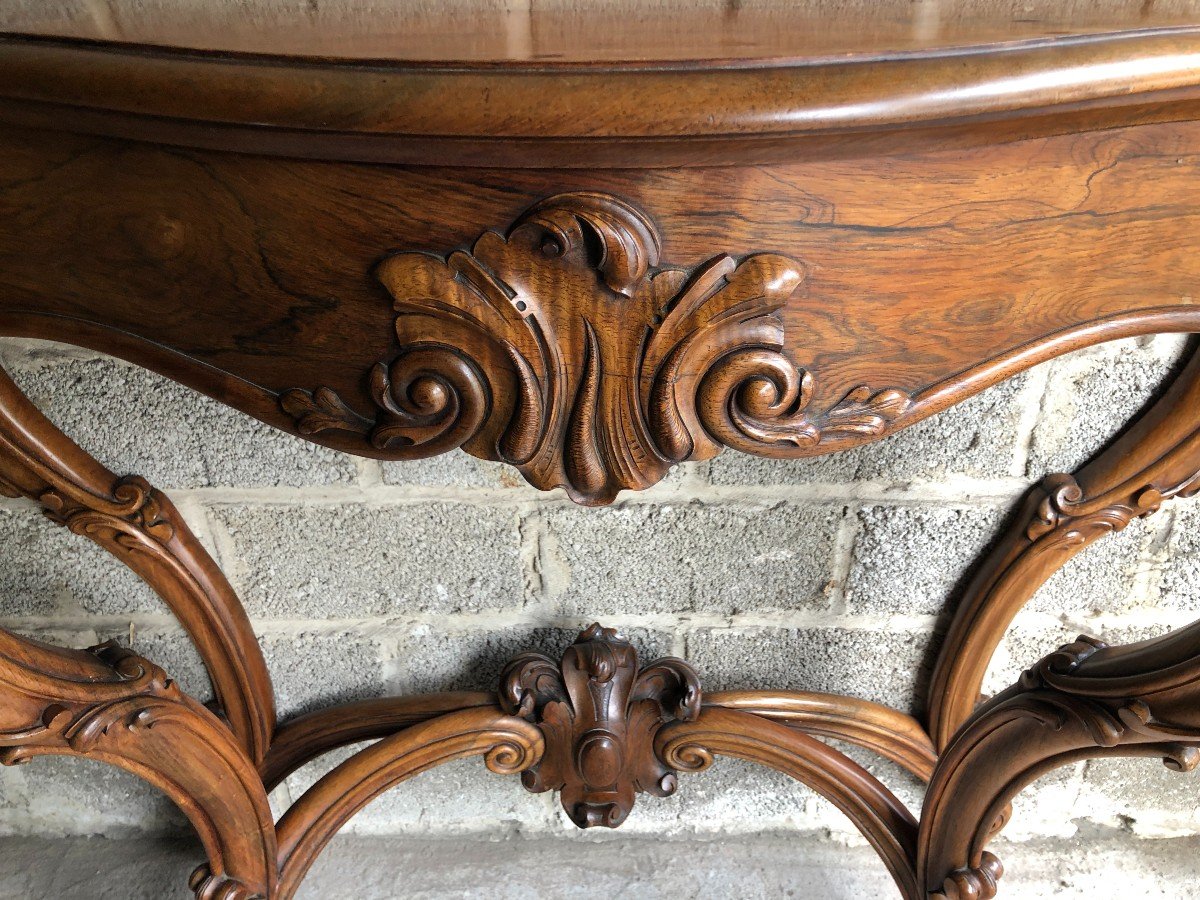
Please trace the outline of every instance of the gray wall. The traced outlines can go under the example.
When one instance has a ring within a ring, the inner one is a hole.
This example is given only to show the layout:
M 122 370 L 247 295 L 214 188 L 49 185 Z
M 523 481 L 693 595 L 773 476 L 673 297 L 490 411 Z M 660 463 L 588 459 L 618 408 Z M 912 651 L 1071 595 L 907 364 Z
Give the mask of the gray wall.
M 388 693 L 492 687 L 504 659 L 527 646 L 557 654 L 588 621 L 620 626 L 649 654 L 672 653 L 693 661 L 707 689 L 786 687 L 844 692 L 908 709 L 920 707 L 934 626 L 962 577 L 1023 491 L 1046 472 L 1071 470 L 1112 434 L 1109 423 L 1140 408 L 1180 355 L 1181 340 L 1162 338 L 1111 344 L 1048 363 L 879 445 L 825 459 L 785 463 L 727 453 L 710 463 L 680 467 L 662 485 L 603 510 L 586 510 L 524 486 L 513 471 L 458 454 L 404 465 L 358 460 L 291 439 L 152 374 L 98 355 L 44 343 L 5 341 L 0 358 L 29 396 L 82 445 L 116 471 L 141 473 L 170 494 L 241 593 L 262 641 L 284 715 L 347 699 Z M 1083 630 L 1123 643 L 1188 623 L 1200 603 L 1200 507 L 1183 501 L 1099 544 L 1055 576 L 1018 622 L 992 669 L 991 687 L 1011 681 L 1022 667 Z M 164 666 L 196 695 L 210 695 L 199 661 L 156 598 L 100 550 L 47 523 L 22 501 L 3 501 L 0 515 L 0 624 L 43 639 L 80 646 L 116 636 Z M 1080 764 L 1045 778 L 1021 798 L 1006 835 L 1017 855 L 1074 835 L 1119 834 L 1132 855 L 1139 840 L 1200 833 L 1200 783 L 1145 760 Z M 758 832 L 803 832 L 849 843 L 858 839 L 830 805 L 773 774 L 724 760 L 708 774 L 684 778 L 676 798 L 642 801 L 622 831 L 661 838 Z M 31 835 L 168 832 L 182 827 L 175 812 L 128 776 L 86 763 L 44 760 L 0 772 L 0 833 Z M 352 822 L 351 830 L 372 835 L 567 835 L 570 828 L 552 796 L 534 796 L 472 762 L 446 766 L 390 793 Z M 328 762 L 299 772 L 273 798 L 283 805 L 322 772 Z M 911 803 L 920 804 L 917 786 L 892 767 L 871 765 Z

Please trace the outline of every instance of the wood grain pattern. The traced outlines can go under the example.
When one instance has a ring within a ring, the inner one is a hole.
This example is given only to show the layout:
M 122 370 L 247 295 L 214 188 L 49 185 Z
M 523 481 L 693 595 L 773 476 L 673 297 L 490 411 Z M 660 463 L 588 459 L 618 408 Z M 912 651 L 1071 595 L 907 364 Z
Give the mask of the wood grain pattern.
M 97 543 L 139 575 L 158 595 L 179 620 L 198 651 L 209 674 L 221 714 L 254 762 L 267 752 L 275 722 L 273 690 L 260 647 L 238 597 L 210 555 L 197 540 L 171 502 L 139 476 L 118 478 L 66 437 L 32 406 L 5 372 L 0 369 L 0 494 L 25 496 L 40 503 L 50 519 Z
M 980 565 L 956 609 L 954 619 L 942 645 L 930 688 L 930 732 L 943 748 L 976 705 L 988 666 L 1012 619 L 1053 573 L 1094 541 L 1123 528 L 1134 518 L 1151 514 L 1168 498 L 1193 496 L 1200 488 L 1200 349 L 1196 351 L 1164 395 L 1107 448 L 1073 475 L 1051 475 L 1029 494 L 1010 529 Z
M 813 736 L 836 739 L 867 749 L 902 766 L 923 781 L 929 781 L 938 756 L 925 730 L 915 718 L 892 708 L 856 698 L 815 692 L 771 690 L 767 691 L 729 691 L 708 693 L 704 699 L 705 705 L 749 713 L 784 724 Z
M 866 129 L 896 145 L 889 132 L 930 131 L 900 138 L 909 149 L 965 139 L 963 123 L 992 141 L 1093 129 L 1097 111 L 1111 127 L 1163 116 L 1194 118 L 1199 97 L 1194 70 L 1200 57 L 1200 28 L 1192 27 L 1091 36 L 1076 35 L 997 48 L 991 45 L 903 55 L 893 47 L 857 59 L 813 57 L 737 64 L 700 59 L 684 64 L 665 59 L 628 65 L 485 64 L 423 65 L 411 59 L 375 60 L 365 66 L 336 61 L 234 55 L 0 36 L 0 121 L 196 147 L 351 161 L 431 165 L 552 167 L 785 163 L 817 146 L 853 152 Z
M 593 623 L 566 651 L 560 663 L 540 653 L 521 654 L 512 660 L 501 675 L 500 701 L 506 711 L 537 724 L 546 742 L 543 757 L 524 771 L 521 781 L 530 792 L 558 791 L 563 808 L 576 827 L 617 827 L 625 821 L 639 792 L 661 797 L 672 795 L 678 785 L 675 773 L 654 752 L 654 738 L 663 724 L 672 720 L 692 721 L 700 714 L 701 692 L 696 672 L 680 658 L 661 658 L 639 668 L 636 650 L 614 630 Z
M 340 166 L 150 148 L 133 144 L 57 138 L 52 152 L 32 132 L 0 137 L 0 211 L 0 332 L 71 339 L 145 364 L 291 432 L 297 427 L 278 402 L 292 388 L 326 386 L 365 419 L 377 409 L 366 373 L 400 353 L 392 299 L 371 274 L 395 250 L 442 255 L 518 218 L 523 210 L 561 192 L 602 191 L 631 204 L 652 217 L 663 257 L 693 274 L 718 251 L 741 259 L 766 250 L 804 262 L 804 280 L 782 309 L 783 352 L 798 368 L 816 374 L 808 409 L 822 417 L 862 385 L 907 394 L 913 401 L 877 433 L 828 433 L 815 443 L 771 442 L 748 448 L 769 456 L 816 456 L 895 432 L 1049 356 L 1102 340 L 1150 332 L 1200 330 L 1200 311 L 1192 297 L 1200 266 L 1188 240 L 1198 221 L 1191 200 L 1200 129 L 1186 122 L 998 145 L 972 154 L 937 152 L 853 161 L 812 161 L 787 167 L 623 172 L 533 172 Z M 323 444 L 378 458 L 402 454 L 332 429 L 309 436 Z M 104 205 L 93 208 L 83 198 L 101 180 L 106 186 Z
M 259 766 L 266 790 L 271 791 L 297 768 L 334 749 L 364 741 L 383 738 L 413 725 L 457 711 L 476 708 L 500 708 L 496 694 L 489 692 L 445 692 L 404 697 L 386 697 L 347 702 L 306 713 L 285 722 L 275 732 L 269 751 Z
M 1082 759 L 1112 756 L 1158 756 L 1173 770 L 1191 770 L 1200 762 L 1200 627 L 1199 623 L 1160 638 L 1113 649 L 1094 639 L 1083 637 L 1042 660 L 1022 676 L 1021 681 L 980 708 L 949 744 L 940 759 L 925 800 L 920 829 L 920 881 L 930 898 L 941 900 L 972 900 L 995 897 L 1002 867 L 994 855 L 983 849 L 1008 821 L 1011 799 L 1032 781 L 1053 769 Z
M 674 463 L 711 458 L 725 445 L 768 453 L 773 444 L 811 445 L 838 434 L 876 434 L 910 404 L 904 392 L 858 386 L 822 415 L 809 410 L 816 377 L 784 356 L 780 311 L 802 282 L 803 264 L 775 254 L 755 254 L 738 263 L 726 255 L 712 258 L 689 276 L 684 270 L 659 267 L 659 236 L 643 212 L 611 195 L 591 192 L 557 195 L 526 211 L 504 236 L 485 232 L 469 253 L 457 251 L 444 260 L 413 252 L 387 257 L 375 271 L 394 299 L 395 331 L 402 353 L 371 368 L 368 381 L 376 412 L 365 418 L 328 387 L 283 392 L 279 401 L 303 435 L 340 431 L 361 435 L 371 446 L 401 458 L 431 456 L 462 446 L 475 456 L 513 463 L 533 486 L 546 490 L 561 486 L 572 499 L 585 504 L 609 504 L 622 489 L 644 489 L 660 481 Z
M 470 756 L 484 756 L 488 769 L 499 774 L 516 774 L 539 762 L 544 748 L 541 731 L 523 719 L 506 715 L 492 708 L 465 709 L 411 726 L 351 756 L 312 786 L 288 810 L 277 824 L 280 878 L 278 892 L 271 900 L 290 900 L 315 858 L 342 825 L 380 793 L 423 771 L 446 762 Z
M 773 35 L 752 29 L 745 57 L 720 60 L 652 34 L 622 54 L 578 58 L 567 33 L 559 61 L 469 47 L 451 60 L 444 44 L 362 63 L 369 42 L 321 57 L 252 57 L 218 51 L 291 46 L 237 42 L 174 50 L 0 35 L 0 334 L 64 340 L 143 364 L 288 432 L 365 457 L 408 458 L 458 447 L 517 466 L 532 483 L 595 505 L 657 482 L 675 461 L 709 458 L 725 446 L 770 457 L 817 456 L 888 436 L 1047 358 L 1106 340 L 1156 332 L 1199 332 L 1196 177 L 1200 170 L 1200 26 L 1105 33 L 1104 15 L 1078 15 L 1081 31 L 1050 39 L 1052 15 L 1009 24 L 1004 47 L 979 23 L 880 44 L 895 29 L 876 11 L 879 33 L 858 29 L 853 57 L 840 37 L 812 35 L 780 59 Z M 207 663 L 231 728 L 178 692 L 156 668 L 109 649 L 73 654 L 0 633 L 0 740 L 10 761 L 37 752 L 71 752 L 124 765 L 166 789 L 198 826 L 210 858 L 191 883 L 202 900 L 288 900 L 335 831 L 382 790 L 443 761 L 476 754 L 537 790 L 556 789 L 577 825 L 621 824 L 637 792 L 670 793 L 676 771 L 703 769 L 717 753 L 753 760 L 795 776 L 840 806 L 876 847 L 906 899 L 979 900 L 994 894 L 1002 867 L 985 849 L 1016 789 L 1051 766 L 1092 755 L 1153 752 L 1189 766 L 1196 760 L 1200 625 L 1141 645 L 1113 649 L 1085 640 L 1048 659 L 969 719 L 986 663 L 1013 614 L 1053 569 L 1098 536 L 1195 489 L 1200 463 L 1200 354 L 1163 400 L 1075 476 L 1054 476 L 1030 498 L 1019 526 L 985 562 L 953 625 L 932 686 L 932 742 L 911 717 L 864 701 L 798 692 L 737 692 L 702 699 L 697 675 L 679 659 L 639 666 L 631 645 L 596 625 L 559 660 L 527 654 L 512 661 L 496 694 L 459 693 L 349 703 L 275 727 L 271 686 L 240 602 L 168 501 L 139 478 L 117 478 L 60 435 L 0 374 L 0 484 L 116 554 L 151 584 L 183 622 Z M 813 736 L 854 742 L 931 779 L 921 826 L 879 781 Z M 317 782 L 272 829 L 264 789 L 322 751 L 379 737 Z M 1145 22 L 1182 24 L 1147 7 Z M 809 4 L 787 14 L 828 16 Z
M 120 767 L 148 781 L 172 799 L 193 825 L 207 853 L 207 862 L 192 878 L 197 900 L 252 900 L 275 896 L 275 834 L 265 792 L 249 757 L 218 718 L 185 694 L 158 667 L 111 643 L 80 652 L 47 646 L 0 630 L 0 682 L 5 694 L 0 710 L 0 763 L 12 766 L 45 754 L 84 757 Z

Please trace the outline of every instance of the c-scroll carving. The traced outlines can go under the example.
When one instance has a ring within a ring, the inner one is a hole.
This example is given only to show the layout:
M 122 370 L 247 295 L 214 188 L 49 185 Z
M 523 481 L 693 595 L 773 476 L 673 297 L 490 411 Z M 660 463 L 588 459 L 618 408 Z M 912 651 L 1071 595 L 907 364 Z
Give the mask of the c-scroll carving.
M 1200 627 L 1199 623 L 1161 638 L 1123 647 L 1109 647 L 1086 636 L 1058 650 L 1024 673 L 1017 684 L 982 706 L 954 737 L 939 760 L 928 791 L 921 820 L 919 864 L 920 881 L 931 898 L 942 900 L 984 900 L 995 896 L 1002 866 L 984 847 L 1008 820 L 1011 799 L 1032 781 L 1055 768 L 1082 759 L 1109 756 L 1158 756 L 1173 770 L 1190 770 L 1200 762 Z
M 266 753 L 275 723 L 273 690 L 262 654 L 241 602 L 215 562 L 199 542 L 169 499 L 138 476 L 119 478 L 68 439 L 30 403 L 4 371 L 0 369 L 0 491 L 10 496 L 24 496 L 41 504 L 50 519 L 101 545 L 140 576 L 174 613 L 191 638 L 207 668 L 222 713 L 255 762 Z
M 690 721 L 699 714 L 702 692 L 693 669 L 680 659 L 662 658 L 639 670 L 636 650 L 615 631 L 593 624 L 568 648 L 560 663 L 538 652 L 513 658 L 501 676 L 500 701 L 505 710 L 537 724 L 545 737 L 546 751 L 540 762 L 526 770 L 521 780 L 532 793 L 558 789 L 563 808 L 577 827 L 617 827 L 627 818 L 638 791 L 662 797 L 672 795 L 677 785 L 675 773 L 658 759 L 653 750 L 654 737 L 663 724 L 673 719 Z
M 277 900 L 290 900 L 317 856 L 345 823 L 376 796 L 418 773 L 453 760 L 482 755 L 489 770 L 499 774 L 516 774 L 537 763 L 543 752 L 543 738 L 538 729 L 522 719 L 503 714 L 500 709 L 483 707 L 462 709 L 409 726 L 356 753 L 322 777 L 299 798 L 280 819 L 277 827 L 279 882 Z
M 731 756 L 766 766 L 791 776 L 820 794 L 845 813 L 874 848 L 891 873 L 904 900 L 923 900 L 916 878 L 917 823 L 909 811 L 880 781 L 844 754 L 799 731 L 752 714 L 729 709 L 707 707 L 697 720 L 671 723 L 658 733 L 655 743 L 656 752 L 666 764 L 683 771 L 698 772 L 709 768 L 716 755 Z
M 621 489 L 642 489 L 657 483 L 675 462 L 710 458 L 724 446 L 762 454 L 780 446 L 815 446 L 825 434 L 878 434 L 911 403 L 907 393 L 858 386 L 830 410 L 813 410 L 814 376 L 786 355 L 782 309 L 805 276 L 800 262 L 775 254 L 713 258 L 692 271 L 658 266 L 660 241 L 652 222 L 632 204 L 607 194 L 584 192 L 554 196 L 528 209 L 504 235 L 486 231 L 471 248 L 442 258 L 415 252 L 390 255 L 375 272 L 393 298 L 400 354 L 373 367 L 367 382 L 376 409 L 363 416 L 327 387 L 286 391 L 279 401 L 303 435 L 334 429 L 360 433 L 373 447 L 400 458 L 426 457 L 460 446 L 476 456 L 515 464 L 532 485 L 544 489 L 562 486 L 578 503 L 607 504 Z
M 119 766 L 148 781 L 172 799 L 193 824 L 209 858 L 193 877 L 192 886 L 198 900 L 250 900 L 275 896 L 275 834 L 266 794 L 253 764 L 226 727 L 213 714 L 181 692 L 160 668 L 110 643 L 85 651 L 71 651 L 43 645 L 0 630 L 0 684 L 6 695 L 0 714 L 0 764 L 13 765 L 47 754 L 83 757 Z

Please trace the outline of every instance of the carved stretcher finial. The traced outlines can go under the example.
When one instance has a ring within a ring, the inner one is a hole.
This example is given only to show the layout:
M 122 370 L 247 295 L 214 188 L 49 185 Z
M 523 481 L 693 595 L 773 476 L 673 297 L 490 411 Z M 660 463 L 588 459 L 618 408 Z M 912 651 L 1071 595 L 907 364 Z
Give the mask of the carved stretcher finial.
M 560 663 L 540 653 L 521 654 L 509 663 L 501 677 L 500 702 L 507 712 L 538 724 L 547 744 L 541 762 L 522 773 L 523 784 L 533 793 L 559 789 L 562 806 L 574 823 L 581 828 L 597 826 L 616 827 L 626 820 L 638 791 L 664 797 L 676 790 L 676 775 L 655 756 L 654 739 L 661 726 L 672 720 L 693 721 L 700 713 L 701 691 L 696 673 L 686 662 L 673 658 L 660 659 L 639 670 L 636 649 L 615 631 L 593 623 L 566 651 Z

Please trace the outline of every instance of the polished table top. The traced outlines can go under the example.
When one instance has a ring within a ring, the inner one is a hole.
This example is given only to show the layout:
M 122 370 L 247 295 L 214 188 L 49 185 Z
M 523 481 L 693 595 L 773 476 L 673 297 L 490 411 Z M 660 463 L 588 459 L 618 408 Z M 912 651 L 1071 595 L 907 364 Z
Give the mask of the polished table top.
M 736 0 L 506 0 L 402 0 L 392 3 L 352 0 L 303 4 L 294 0 L 221 0 L 214 2 L 119 0 L 106 3 L 6 0 L 0 4 L 0 31 L 226 52 L 353 59 L 455 63 L 550 63 L 726 61 L 760 63 L 891 57 L 1012 43 L 1053 41 L 1061 38 L 1184 27 L 1196 24 L 1200 6 L 1192 0 L 1147 3 L 1112 0 L 1009 2 L 993 0 Z

